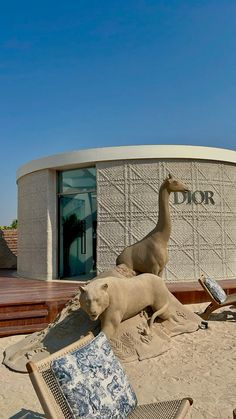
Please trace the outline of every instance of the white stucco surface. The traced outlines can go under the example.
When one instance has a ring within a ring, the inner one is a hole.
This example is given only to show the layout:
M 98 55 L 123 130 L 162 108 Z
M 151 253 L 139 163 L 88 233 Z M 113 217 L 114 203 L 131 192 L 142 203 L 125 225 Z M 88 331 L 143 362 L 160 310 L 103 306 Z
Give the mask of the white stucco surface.
M 236 278 L 236 151 L 206 147 L 149 145 L 142 146 L 112 147 L 77 151 L 48 157 L 30 162 L 20 168 L 17 173 L 18 185 L 18 218 L 19 222 L 18 255 L 18 274 L 24 277 L 47 279 L 57 278 L 58 251 L 57 234 L 57 195 L 56 186 L 57 170 L 96 166 L 97 174 L 97 262 L 98 273 L 107 269 L 115 264 L 115 260 L 123 248 L 139 240 L 155 227 L 158 217 L 158 194 L 160 185 L 169 173 L 186 184 L 197 199 L 176 203 L 172 194 L 170 200 L 172 231 L 168 247 L 169 251 L 169 261 L 165 271 L 165 279 L 172 281 L 194 280 L 202 273 L 220 279 Z M 197 202 L 205 192 L 211 199 Z
M 17 172 L 17 179 L 32 172 L 44 169 L 51 169 L 62 170 L 81 166 L 86 166 L 95 165 L 96 162 L 100 162 L 133 159 L 147 159 L 151 158 L 166 159 L 172 159 L 172 158 L 209 160 L 236 163 L 236 151 L 225 149 L 208 147 L 184 145 L 142 145 L 137 146 L 123 146 L 99 148 L 90 149 L 58 154 L 34 160 L 20 167 Z
M 20 179 L 18 185 L 18 257 L 17 270 L 19 275 L 26 278 L 45 279 L 51 279 L 56 277 L 56 270 L 57 232 L 56 193 L 56 172 L 49 170 L 42 170 L 25 176 Z

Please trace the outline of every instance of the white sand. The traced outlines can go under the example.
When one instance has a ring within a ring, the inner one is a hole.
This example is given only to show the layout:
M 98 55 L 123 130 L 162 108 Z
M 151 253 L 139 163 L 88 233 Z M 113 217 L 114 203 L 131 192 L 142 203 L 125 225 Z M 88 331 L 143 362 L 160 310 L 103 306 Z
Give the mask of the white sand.
M 180 335 L 172 339 L 173 343 L 171 350 L 162 355 L 150 360 L 126 364 L 125 368 L 136 393 L 140 404 L 144 403 L 190 396 L 195 400 L 188 419 L 232 419 L 232 412 L 236 405 L 236 310 L 231 310 L 227 307 L 220 312 L 216 312 L 207 330 L 200 330 L 193 333 Z M 42 410 L 27 374 L 22 374 L 11 371 L 1 363 L 0 370 L 1 383 L 0 390 L 0 419 L 39 418 L 44 417 Z M 14 336 L 0 339 L 0 349 L 2 354 L 4 348 L 20 340 L 23 336 Z M 201 306 L 190 306 L 194 311 Z M 226 321 L 226 312 L 228 317 Z

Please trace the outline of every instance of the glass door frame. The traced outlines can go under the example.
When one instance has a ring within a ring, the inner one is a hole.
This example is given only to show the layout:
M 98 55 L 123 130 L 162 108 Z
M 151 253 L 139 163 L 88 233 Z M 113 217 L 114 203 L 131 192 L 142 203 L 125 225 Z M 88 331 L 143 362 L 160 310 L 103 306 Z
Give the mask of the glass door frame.
M 78 195 L 82 195 L 86 193 L 90 194 L 95 195 L 96 199 L 96 210 L 95 212 L 97 216 L 97 188 L 89 188 L 91 187 L 85 188 L 75 188 L 72 190 L 60 191 L 60 186 L 62 173 L 64 172 L 71 171 L 70 170 L 58 171 L 57 189 L 57 193 L 58 223 L 57 221 L 58 229 L 58 264 L 57 262 L 58 278 L 63 280 L 64 278 L 62 270 L 63 258 L 63 248 L 61 220 L 62 214 L 61 209 L 61 205 L 60 200 L 64 197 L 72 197 Z M 97 219 L 96 217 L 95 227 L 94 228 L 92 219 L 92 242 L 91 244 L 92 248 L 92 253 L 94 253 L 95 262 L 96 264 L 96 245 L 94 249 L 94 244 L 93 240 L 95 235 L 95 243 L 96 241 L 96 231 Z M 96 167 L 92 166 L 84 168 L 72 169 L 73 170 L 90 169 L 94 168 L 96 170 Z M 92 279 L 92 277 L 96 275 L 96 265 L 95 268 L 95 275 L 87 279 Z M 81 278 L 81 280 L 87 280 L 86 278 L 84 279 Z M 92 210 L 91 217 L 94 212 Z M 96 178 L 96 171 L 95 172 L 95 180 Z M 70 279 L 69 277 L 65 277 L 68 279 Z M 77 280 L 80 281 L 79 277 Z M 73 277 L 70 278 L 73 280 Z M 89 274 L 86 275 L 89 276 Z M 86 241 L 86 236 L 85 239 Z

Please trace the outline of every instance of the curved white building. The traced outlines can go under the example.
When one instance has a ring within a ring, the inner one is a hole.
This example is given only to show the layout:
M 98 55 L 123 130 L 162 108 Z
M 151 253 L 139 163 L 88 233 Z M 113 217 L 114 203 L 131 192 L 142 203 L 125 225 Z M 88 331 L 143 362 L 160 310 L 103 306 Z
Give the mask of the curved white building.
M 88 278 L 115 265 L 116 258 L 123 248 L 142 238 L 155 226 L 158 218 L 158 193 L 160 185 L 169 173 L 186 184 L 191 191 L 187 194 L 179 193 L 171 194 L 170 201 L 172 224 L 172 232 L 169 244 L 169 261 L 165 270 L 165 278 L 169 281 L 195 280 L 201 272 L 218 279 L 227 279 L 236 278 L 236 151 L 205 147 L 148 145 L 140 146 L 113 147 L 84 150 L 60 154 L 32 161 L 19 168 L 17 173 L 18 195 L 18 274 L 24 277 L 48 280 L 62 278 Z

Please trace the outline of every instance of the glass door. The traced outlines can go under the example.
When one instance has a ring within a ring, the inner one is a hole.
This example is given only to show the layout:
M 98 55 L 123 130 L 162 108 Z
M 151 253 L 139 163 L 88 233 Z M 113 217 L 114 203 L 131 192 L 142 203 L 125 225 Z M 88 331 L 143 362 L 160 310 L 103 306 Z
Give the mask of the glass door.
M 96 269 L 96 211 L 94 207 L 95 199 L 94 194 L 90 193 L 83 193 L 73 196 L 65 196 L 61 197 L 60 202 L 61 225 L 60 232 L 61 253 L 60 262 L 60 276 L 65 277 L 73 277 L 77 276 L 81 277 L 88 276 L 86 277 L 92 276 Z
M 84 280 L 90 279 L 96 276 L 96 224 L 97 220 L 96 201 L 96 189 L 87 187 L 83 184 L 83 188 L 78 188 L 79 179 L 85 179 L 85 173 L 89 180 L 92 174 L 84 169 L 74 171 L 62 172 L 62 176 L 65 180 L 63 185 L 66 185 L 66 190 L 62 191 L 59 196 L 59 256 L 59 270 L 60 277 L 73 279 Z M 83 177 L 81 173 L 83 170 Z M 71 180 L 73 178 L 73 184 Z

